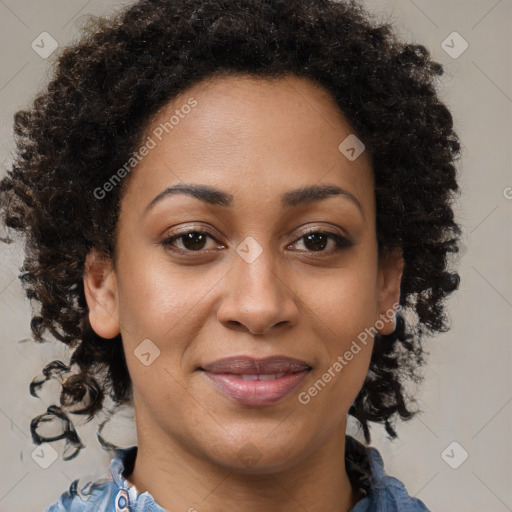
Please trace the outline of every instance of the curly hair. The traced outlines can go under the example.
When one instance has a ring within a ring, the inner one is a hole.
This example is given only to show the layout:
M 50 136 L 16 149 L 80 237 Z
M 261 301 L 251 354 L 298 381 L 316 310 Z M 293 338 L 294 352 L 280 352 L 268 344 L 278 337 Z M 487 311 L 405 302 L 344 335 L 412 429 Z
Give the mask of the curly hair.
M 19 277 L 29 299 L 41 307 L 32 313 L 31 328 L 34 340 L 42 342 L 45 331 L 73 349 L 69 366 L 53 360 L 30 385 L 32 395 L 48 378 L 58 378 L 63 385 L 59 403 L 31 422 L 34 443 L 67 437 L 80 445 L 71 426 L 61 437 L 41 438 L 34 430 L 50 414 L 68 422 L 67 413 L 97 415 L 107 395 L 118 405 L 131 401 L 132 387 L 119 334 L 115 342 L 107 343 L 91 329 L 83 286 L 84 258 L 93 247 L 114 260 L 120 200 L 129 180 L 129 175 L 101 201 L 92 192 L 106 182 L 132 155 L 153 116 L 176 95 L 201 80 L 218 75 L 242 74 L 268 78 L 292 75 L 308 78 L 329 92 L 370 153 L 375 181 L 377 243 L 380 257 L 388 249 L 400 247 L 405 262 L 400 291 L 400 312 L 394 334 L 376 336 L 368 374 L 349 412 L 361 424 L 367 444 L 371 441 L 368 422 L 383 423 L 391 439 L 397 437 L 394 426 L 397 413 L 405 421 L 418 413 L 409 409 L 414 400 L 403 387 L 407 378 L 419 383 L 423 378 L 417 370 L 424 364 L 423 337 L 449 329 L 444 300 L 459 286 L 460 276 L 450 268 L 449 253 L 457 253 L 461 229 L 455 221 L 451 203 L 458 189 L 455 164 L 460 155 L 460 142 L 453 128 L 452 115 L 439 98 L 436 80 L 445 72 L 423 45 L 401 42 L 390 24 L 376 21 L 357 1 L 311 0 L 141 0 L 109 17 L 88 20 L 77 43 L 60 50 L 50 82 L 29 107 L 14 115 L 16 158 L 0 187 L 3 224 L 25 236 L 25 257 Z M 79 371 L 64 379 L 73 364 Z

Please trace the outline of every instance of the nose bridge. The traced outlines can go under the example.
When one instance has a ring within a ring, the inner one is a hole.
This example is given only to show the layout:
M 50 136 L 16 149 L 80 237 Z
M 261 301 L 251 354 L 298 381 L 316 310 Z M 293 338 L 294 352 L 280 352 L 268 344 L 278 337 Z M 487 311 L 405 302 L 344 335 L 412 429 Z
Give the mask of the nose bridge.
M 239 258 L 235 260 L 237 278 L 244 282 L 244 286 L 239 290 L 242 291 L 251 292 L 259 293 L 263 292 L 275 295 L 278 290 L 279 286 L 275 286 L 279 280 L 276 268 L 276 259 L 268 245 L 263 246 L 252 237 L 247 237 L 236 249 Z
M 236 254 L 231 271 L 228 274 L 228 284 L 229 290 L 219 310 L 219 320 L 243 325 L 252 332 L 263 333 L 275 325 L 287 321 L 295 321 L 296 309 L 292 294 L 285 282 L 285 275 L 280 276 L 276 258 L 268 244 L 260 244 L 255 238 L 247 237 L 236 249 Z

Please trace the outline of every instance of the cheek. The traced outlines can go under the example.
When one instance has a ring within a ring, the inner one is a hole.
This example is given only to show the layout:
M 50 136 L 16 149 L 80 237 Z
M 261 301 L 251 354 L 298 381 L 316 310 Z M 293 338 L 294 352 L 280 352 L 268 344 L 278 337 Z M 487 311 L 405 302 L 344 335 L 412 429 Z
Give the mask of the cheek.
M 346 401 L 348 405 L 352 402 L 362 385 L 367 374 L 373 346 L 374 327 L 376 307 L 376 291 L 372 275 L 367 266 L 366 272 L 340 272 L 335 279 L 331 277 L 323 281 L 317 281 L 318 286 L 309 288 L 307 305 L 314 313 L 316 329 L 316 339 L 321 340 L 322 348 L 316 379 L 322 380 L 316 387 L 318 392 L 325 393 L 326 402 L 340 403 Z M 316 391 L 311 389 L 313 395 Z
M 360 391 L 368 372 L 373 346 L 373 336 L 372 327 L 375 298 L 369 285 L 364 290 L 360 279 L 346 279 L 331 283 L 332 287 L 331 293 L 320 294 L 317 290 L 310 299 L 318 308 L 315 315 L 318 320 L 316 338 L 319 344 L 319 361 L 314 376 L 298 397 L 299 403 L 304 405 L 312 416 L 322 423 L 324 431 L 329 432 L 342 421 Z
M 324 325 L 328 332 L 328 337 L 333 343 L 340 342 L 356 336 L 374 321 L 377 308 L 377 292 L 375 284 L 376 278 L 370 266 L 361 268 L 345 269 L 320 277 L 316 276 L 314 283 L 308 283 L 304 293 L 305 302 L 309 309 L 314 312 L 319 323 Z
M 143 393 L 150 392 L 153 396 L 156 383 L 165 383 L 164 389 L 173 390 L 178 393 L 186 383 L 183 382 L 184 358 L 192 342 L 199 337 L 207 319 L 212 314 L 211 299 L 215 294 L 215 288 L 223 274 L 218 271 L 200 269 L 196 267 L 179 267 L 161 259 L 157 261 L 148 257 L 143 265 L 129 264 L 128 257 L 120 273 L 119 287 L 121 331 L 128 369 L 136 387 Z M 150 353 L 149 360 L 154 360 L 150 366 L 145 366 L 142 354 Z M 169 397 L 161 396 L 160 398 L 166 401 Z M 158 394 L 166 395 L 166 391 Z
M 152 336 L 160 338 L 170 331 L 179 330 L 191 325 L 190 313 L 201 306 L 203 299 L 219 280 L 218 274 L 208 273 L 197 268 L 187 267 L 180 267 L 172 264 L 161 257 L 157 258 L 138 258 L 139 265 L 127 264 L 120 276 L 119 296 L 120 300 L 120 320 L 127 330 L 147 337 Z

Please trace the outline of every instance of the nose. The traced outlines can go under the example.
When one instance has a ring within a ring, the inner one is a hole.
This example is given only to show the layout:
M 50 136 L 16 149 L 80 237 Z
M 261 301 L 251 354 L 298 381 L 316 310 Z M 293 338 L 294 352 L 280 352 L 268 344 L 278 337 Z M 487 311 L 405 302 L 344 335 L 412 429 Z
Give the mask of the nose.
M 252 334 L 259 335 L 269 334 L 278 328 L 292 327 L 298 322 L 299 310 L 297 306 L 298 298 L 292 288 L 288 272 L 279 271 L 279 267 L 269 250 L 264 250 L 252 263 L 236 255 L 233 266 L 225 277 L 226 293 L 217 312 L 218 320 L 228 328 L 243 331 L 248 331 Z

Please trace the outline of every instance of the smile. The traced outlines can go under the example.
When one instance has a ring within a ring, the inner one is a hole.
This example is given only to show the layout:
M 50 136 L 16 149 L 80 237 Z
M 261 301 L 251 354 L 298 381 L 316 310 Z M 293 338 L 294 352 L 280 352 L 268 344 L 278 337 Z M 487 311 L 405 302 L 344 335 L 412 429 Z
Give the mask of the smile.
M 309 373 L 311 368 L 306 362 L 282 356 L 277 356 L 261 360 L 248 357 L 235 357 L 220 360 L 200 368 L 213 386 L 225 396 L 241 405 L 252 406 L 261 406 L 273 404 L 283 399 L 294 391 Z

